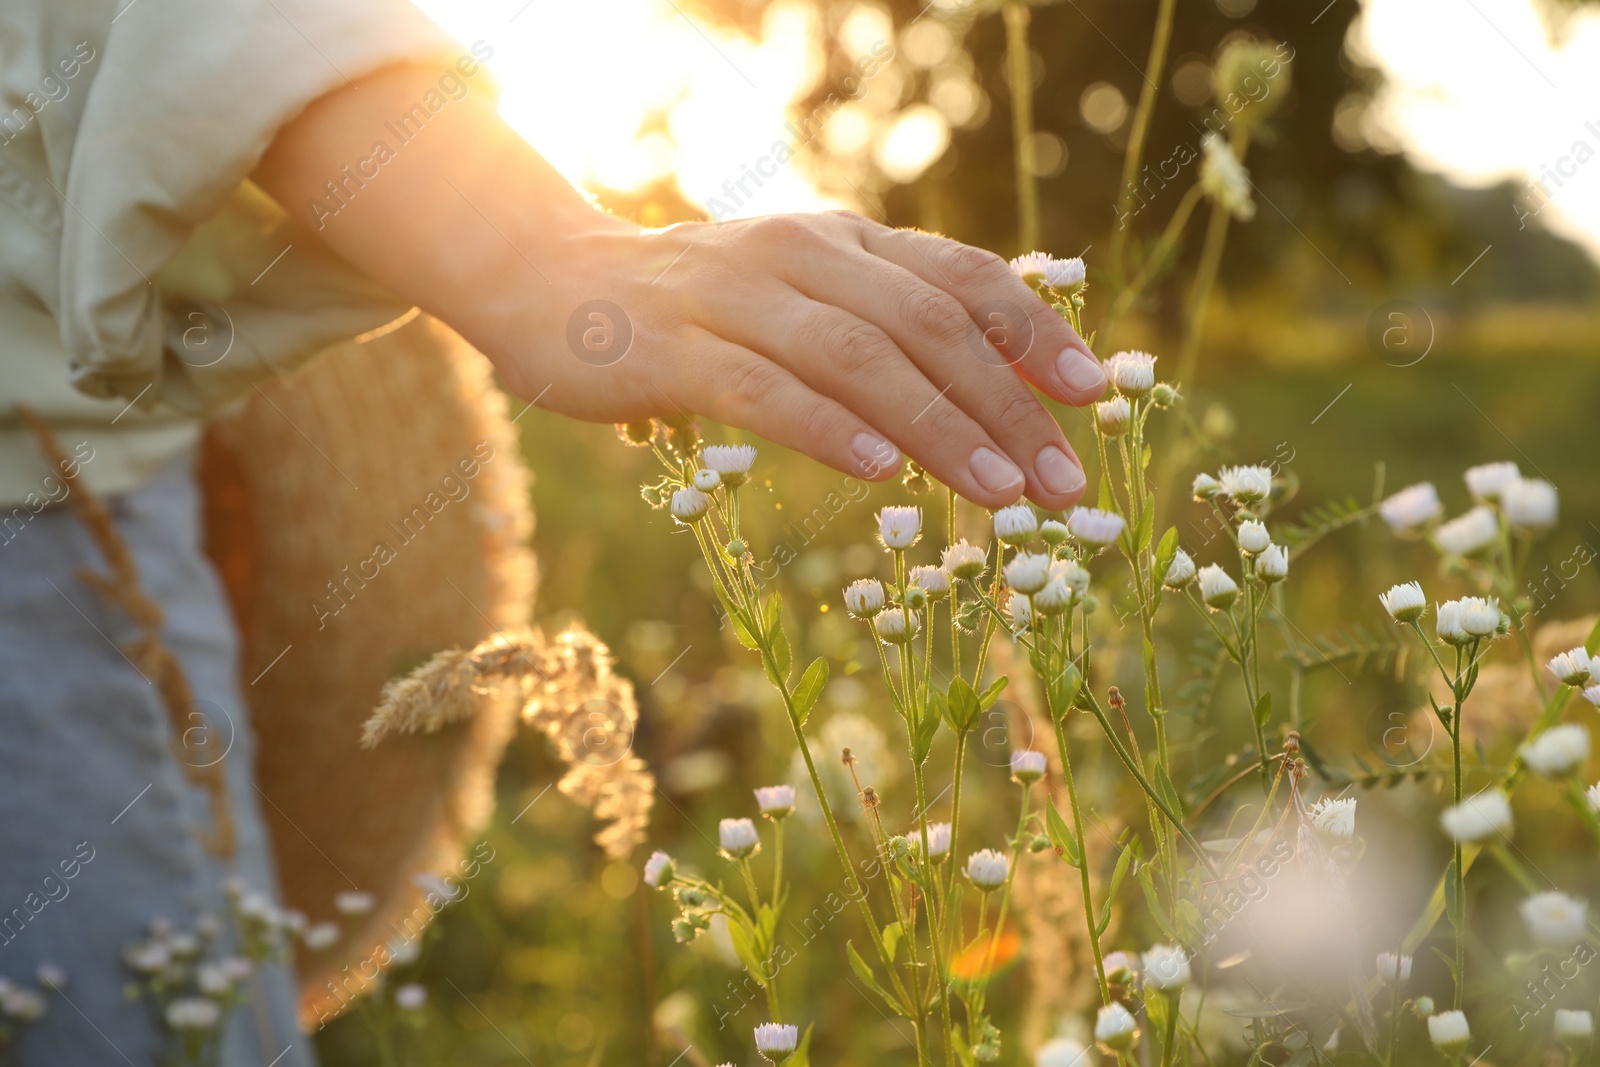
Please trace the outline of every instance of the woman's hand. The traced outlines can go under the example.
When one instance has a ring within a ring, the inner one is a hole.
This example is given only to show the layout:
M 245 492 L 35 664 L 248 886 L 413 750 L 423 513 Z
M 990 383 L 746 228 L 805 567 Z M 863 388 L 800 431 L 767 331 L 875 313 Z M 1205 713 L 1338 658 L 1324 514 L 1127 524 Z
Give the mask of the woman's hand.
M 511 391 L 550 410 L 588 420 L 617 422 L 691 412 L 744 428 L 838 469 L 872 479 L 891 477 L 903 452 L 974 502 L 994 508 L 1026 495 L 1048 509 L 1067 507 L 1081 495 L 1086 478 L 1058 426 L 1027 385 L 1072 405 L 1099 397 L 1106 378 L 1084 344 L 997 256 L 930 234 L 890 229 L 848 212 L 783 216 L 645 230 L 592 209 L 498 118 L 481 92 L 447 107 L 375 174 L 336 199 L 326 188 L 350 161 L 363 157 L 388 116 L 404 113 L 439 77 L 427 68 L 398 68 L 326 97 L 281 132 L 255 177 L 264 187 L 357 266 L 453 326 L 494 361 Z

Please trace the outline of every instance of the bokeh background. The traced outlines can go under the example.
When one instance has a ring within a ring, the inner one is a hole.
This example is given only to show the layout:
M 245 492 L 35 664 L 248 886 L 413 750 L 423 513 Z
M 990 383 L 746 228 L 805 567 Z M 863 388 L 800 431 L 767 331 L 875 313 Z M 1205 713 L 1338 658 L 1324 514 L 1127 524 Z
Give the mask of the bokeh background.
M 1178 480 L 1221 460 L 1279 463 L 1297 486 L 1289 518 L 1327 500 L 1366 507 L 1380 488 L 1436 479 L 1453 513 L 1466 504 L 1457 474 L 1468 463 L 1507 458 L 1562 487 L 1564 520 L 1545 545 L 1551 564 L 1600 545 L 1593 420 L 1600 407 L 1600 320 L 1595 263 L 1600 236 L 1600 6 L 1536 0 L 1182 0 L 1145 157 L 1198 150 L 1218 50 L 1242 33 L 1293 48 L 1292 84 L 1250 149 L 1256 217 L 1234 227 L 1182 417 L 1200 431 Z M 827 119 L 735 215 L 844 206 L 896 226 L 923 226 L 1010 256 L 1019 253 L 1003 23 L 991 3 L 818 0 L 426 0 L 421 5 L 463 40 L 492 43 L 506 117 L 560 169 L 610 209 L 654 226 L 718 214 L 724 186 L 811 115 Z M 673 945 L 666 903 L 639 885 L 639 855 L 611 862 L 593 845 L 590 813 L 547 788 L 562 772 L 537 735 L 517 740 L 500 777 L 500 813 L 487 835 L 497 854 L 467 899 L 447 913 L 422 975 L 434 992 L 414 1062 L 656 1065 L 749 1062 L 748 1035 L 761 1010 L 717 939 Z M 580 618 L 611 645 L 639 691 L 643 719 L 633 746 L 660 778 L 652 840 L 711 870 L 717 819 L 752 813 L 750 787 L 791 778 L 792 743 L 757 666 L 722 632 L 692 544 L 640 501 L 636 487 L 657 474 L 649 452 L 621 447 L 612 430 L 536 413 L 518 423 L 535 480 L 542 619 Z M 1069 0 L 1032 7 L 1031 34 L 1043 248 L 1087 257 L 1091 278 L 1112 237 L 1119 177 L 1157 0 Z M 762 546 L 787 540 L 798 557 L 782 570 L 789 606 L 813 654 L 828 655 L 835 676 L 814 729 L 819 755 L 843 742 L 870 753 L 875 729 L 898 751 L 869 650 L 837 605 L 840 585 L 877 569 L 870 513 L 908 496 L 900 484 L 866 487 L 768 446 L 751 493 Z M 1289 642 L 1361 641 L 1360 629 L 1334 634 L 1329 619 L 1382 632 L 1375 593 L 1401 577 L 1425 576 L 1426 554 L 1355 522 L 1300 558 L 1292 606 L 1320 625 Z M 1307 675 L 1307 736 L 1328 753 L 1378 749 L 1409 707 L 1390 661 Z M 904 1047 L 904 1037 L 842 978 L 839 952 L 804 951 L 786 981 L 816 1013 L 815 1063 L 866 1064 Z M 1204 222 L 1200 212 L 1170 270 L 1104 345 L 1173 353 Z M 826 840 L 789 835 L 799 912 L 834 888 Z M 1004 798 L 1004 755 L 1017 740 L 1002 720 L 987 734 L 972 780 Z M 1241 743 L 1195 709 L 1185 733 L 1193 771 Z M 336 1067 L 371 1062 L 360 1025 L 340 1022 L 318 1037 L 325 1060 Z M 1599 588 L 1588 565 L 1548 597 L 1551 619 L 1592 611 Z M 1152 239 L 1195 174 L 1193 165 L 1134 219 L 1135 244 Z M 1023 1011 L 1023 968 L 1012 965 L 992 1001 L 1015 1023 Z M 833 491 L 848 501 L 829 521 L 794 527 Z M 847 93 L 844 80 L 887 45 L 893 56 Z M 875 783 L 898 813 L 908 809 L 884 760 Z M 1061 412 L 1071 438 L 1092 441 L 1077 412 Z M 1374 800 L 1403 808 L 1424 782 Z M 1181 682 L 1191 665 L 1177 653 L 1162 669 Z M 1009 816 L 975 810 L 998 828 Z M 1178 626 L 1171 649 L 1193 640 Z

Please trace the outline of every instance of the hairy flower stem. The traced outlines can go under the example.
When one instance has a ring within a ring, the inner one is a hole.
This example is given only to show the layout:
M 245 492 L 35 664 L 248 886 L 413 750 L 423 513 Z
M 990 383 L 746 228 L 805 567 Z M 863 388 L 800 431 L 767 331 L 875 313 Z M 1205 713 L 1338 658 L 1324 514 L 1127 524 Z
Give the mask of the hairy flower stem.
M 982 1015 L 999 939 L 1007 917 L 1013 884 L 1022 851 L 1023 842 L 1030 811 L 1031 787 L 1023 784 L 1019 818 L 1013 843 L 1005 882 L 1001 894 L 1001 901 L 994 930 L 990 934 L 989 944 L 986 949 L 974 998 L 977 1004 L 975 1014 Z
M 1073 832 L 1079 860 L 1078 865 L 1086 928 L 1091 945 L 1103 1005 L 1109 1004 L 1111 999 L 1093 906 L 1084 831 L 1084 823 L 1064 731 L 1065 711 L 1058 718 L 1053 714 L 1055 709 L 1051 709 L 1063 770 L 1063 774 L 1073 818 Z
M 835 848 L 838 860 L 847 878 L 855 878 L 855 870 L 803 733 L 788 684 L 777 687 L 786 709 L 789 722 Z M 888 952 L 879 926 L 865 898 L 865 893 L 855 897 L 857 906 L 866 924 L 875 948 L 887 971 L 897 993 L 905 1005 L 910 1006 L 910 999 Z M 760 638 L 762 658 L 776 671 L 776 663 L 768 641 Z
M 1160 795 L 1121 740 L 1108 718 L 1086 688 L 1082 694 L 1087 699 L 1090 712 L 1094 715 L 1119 758 L 1152 802 L 1171 823 L 1212 875 L 1217 875 L 1217 869 L 1198 841 L 1180 818 Z
M 1159 92 L 1172 34 L 1176 0 L 1161 0 L 1140 95 L 1124 156 L 1121 186 L 1117 206 L 1118 224 L 1113 234 L 1110 264 L 1112 276 L 1119 281 L 1122 277 L 1132 201 L 1136 191 L 1136 183 L 1143 157 L 1143 151 Z
M 1006 31 L 1007 53 L 1007 78 L 1012 108 L 1012 133 L 1016 190 L 1019 215 L 1019 253 L 1034 249 L 1039 244 L 1040 220 L 1033 133 L 1031 56 L 1028 39 L 1030 10 L 1022 0 L 1004 0 L 1002 12 Z
M 1176 1031 L 1179 1014 L 1179 995 L 1175 993 L 1166 994 L 1166 1018 L 1162 1057 L 1162 1067 L 1173 1067 L 1176 1042 Z

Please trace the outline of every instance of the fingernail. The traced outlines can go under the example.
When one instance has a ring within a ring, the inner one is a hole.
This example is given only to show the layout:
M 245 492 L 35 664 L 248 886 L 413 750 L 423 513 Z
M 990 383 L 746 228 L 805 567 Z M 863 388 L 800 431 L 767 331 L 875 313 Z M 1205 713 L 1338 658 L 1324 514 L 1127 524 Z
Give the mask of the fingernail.
M 1075 391 L 1086 392 L 1102 389 L 1106 383 L 1106 376 L 1098 361 L 1075 348 L 1068 347 L 1057 358 L 1057 371 L 1062 380 Z
M 1035 472 L 1039 482 L 1048 492 L 1058 495 L 1069 495 L 1081 491 L 1087 483 L 1084 473 L 1058 446 L 1049 445 L 1039 453 L 1035 461 Z
M 969 468 L 973 476 L 986 491 L 998 493 L 1015 487 L 1023 483 L 1024 477 L 1020 469 L 1005 457 L 986 447 L 978 447 L 969 458 Z
M 862 476 L 871 479 L 897 468 L 901 459 L 898 449 L 888 441 L 866 432 L 860 432 L 852 439 L 851 448 L 854 455 L 858 460 Z

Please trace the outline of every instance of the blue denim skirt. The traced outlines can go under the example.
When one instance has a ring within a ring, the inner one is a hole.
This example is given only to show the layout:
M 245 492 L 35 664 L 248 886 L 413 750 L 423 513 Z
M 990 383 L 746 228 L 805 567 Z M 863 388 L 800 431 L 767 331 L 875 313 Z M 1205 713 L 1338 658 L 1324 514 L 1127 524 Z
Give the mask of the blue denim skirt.
M 79 569 L 107 571 L 101 553 L 66 501 L 37 511 L 19 508 L 0 518 L 0 982 L 0 1009 L 44 1007 L 35 1021 L 2 1017 L 14 1063 L 44 1067 L 121 1063 L 145 1067 L 167 1062 L 179 1039 L 155 998 L 131 993 L 143 980 L 127 959 L 129 945 L 210 930 L 204 951 L 221 956 L 232 952 L 229 915 L 246 892 L 256 909 L 275 906 L 275 879 L 253 771 L 253 745 L 239 678 L 237 636 L 223 588 L 201 550 L 201 508 L 191 455 L 182 457 L 141 489 L 106 500 L 116 527 L 135 558 L 145 592 L 165 609 L 163 641 L 181 662 L 200 714 L 180 730 L 152 684 L 122 649 L 139 633 L 126 615 L 83 582 Z M 293 976 L 285 962 L 267 962 L 240 981 L 206 1056 L 230 1067 L 309 1067 L 316 1061 L 309 1040 L 295 1028 Z M 188 777 L 182 761 L 210 762 L 220 757 L 236 829 L 235 854 L 222 861 L 200 842 L 211 827 L 210 797 Z

